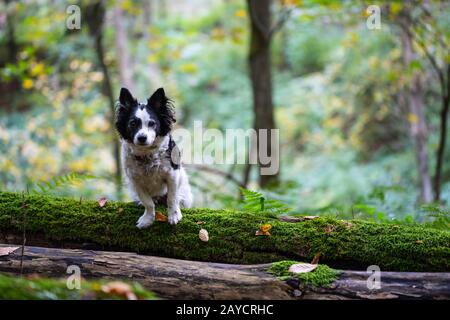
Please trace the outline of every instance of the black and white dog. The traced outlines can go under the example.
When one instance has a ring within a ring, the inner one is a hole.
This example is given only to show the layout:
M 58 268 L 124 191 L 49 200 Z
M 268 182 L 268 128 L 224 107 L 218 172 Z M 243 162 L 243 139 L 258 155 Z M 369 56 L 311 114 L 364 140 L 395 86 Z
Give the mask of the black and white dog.
M 145 212 L 137 222 L 137 228 L 145 228 L 151 225 L 155 218 L 155 203 L 162 200 L 168 205 L 168 223 L 177 224 L 182 218 L 180 207 L 190 207 L 192 203 L 192 195 L 187 175 L 180 162 L 180 152 L 172 138 L 171 132 L 175 117 L 172 103 L 166 96 L 162 88 L 156 90 L 146 103 L 139 103 L 126 88 L 121 88 L 119 102 L 116 112 L 116 128 L 121 138 L 121 160 L 127 183 L 133 200 L 140 201 L 145 208 Z

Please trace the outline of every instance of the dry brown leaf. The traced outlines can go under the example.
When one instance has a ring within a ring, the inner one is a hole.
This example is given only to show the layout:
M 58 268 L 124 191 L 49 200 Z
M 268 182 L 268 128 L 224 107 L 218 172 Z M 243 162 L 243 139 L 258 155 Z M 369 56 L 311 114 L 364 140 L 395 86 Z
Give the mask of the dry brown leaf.
M 0 247 L 0 256 L 4 256 L 8 255 L 18 249 L 20 247 Z
M 256 231 L 255 235 L 259 236 L 263 235 L 267 236 L 271 236 L 271 233 L 269 231 L 272 227 L 272 225 L 270 224 L 264 224 Z
M 422 240 L 418 240 L 414 243 L 418 244 L 422 244 L 424 242 Z
M 291 265 L 288 271 L 294 273 L 298 274 L 299 273 L 307 273 L 312 271 L 317 268 L 318 265 L 316 264 L 300 263 L 295 264 Z
M 114 281 L 116 282 L 111 282 L 106 284 L 101 287 L 102 292 L 106 293 L 107 294 L 114 295 L 122 297 L 124 297 L 129 300 L 137 300 L 136 296 L 133 292 L 131 286 L 125 283 L 118 281 Z
M 206 242 L 210 241 L 209 240 L 209 235 L 207 230 L 205 229 L 200 229 L 199 233 L 199 237 L 201 241 Z
M 156 211 L 155 217 L 156 221 L 166 222 L 168 220 L 167 216 L 166 216 L 160 212 L 158 211 Z
M 122 208 L 118 208 L 117 212 L 119 213 L 123 213 L 124 209 Z
M 353 226 L 353 224 L 351 222 L 345 221 L 343 223 L 347 229 L 351 229 Z
M 203 221 L 197 221 L 196 224 L 198 225 L 205 224 L 205 222 Z
M 311 264 L 318 264 L 320 259 L 321 254 L 319 253 L 318 253 L 313 257 L 313 261 L 312 259 Z
M 303 216 L 302 218 L 305 220 L 312 220 L 317 219 L 320 217 L 318 216 Z
M 107 201 L 108 200 L 104 197 L 103 197 L 99 199 L 98 202 L 99 206 L 102 208 L 106 205 Z
M 336 230 L 336 226 L 334 225 L 327 225 L 325 228 L 325 233 L 329 234 Z

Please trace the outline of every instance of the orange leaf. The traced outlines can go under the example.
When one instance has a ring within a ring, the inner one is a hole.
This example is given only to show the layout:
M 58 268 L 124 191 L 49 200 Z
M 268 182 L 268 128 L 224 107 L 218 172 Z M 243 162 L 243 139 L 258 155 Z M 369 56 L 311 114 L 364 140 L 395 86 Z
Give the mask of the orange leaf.
M 108 200 L 104 197 L 103 197 L 99 199 L 98 202 L 99 206 L 102 208 L 106 205 L 107 201 Z
M 131 286 L 125 283 L 118 281 L 114 282 L 111 282 L 107 284 L 102 286 L 101 289 L 104 293 L 117 296 L 124 297 L 129 300 L 137 300 L 137 299 L 136 295 L 132 292 L 132 290 Z
M 264 224 L 256 231 L 255 235 L 260 236 L 262 235 L 269 236 L 272 234 L 268 231 L 272 228 L 272 225 L 270 224 Z
M 156 221 L 166 222 L 168 220 L 167 216 L 166 216 L 160 212 L 158 211 L 156 211 L 155 217 Z

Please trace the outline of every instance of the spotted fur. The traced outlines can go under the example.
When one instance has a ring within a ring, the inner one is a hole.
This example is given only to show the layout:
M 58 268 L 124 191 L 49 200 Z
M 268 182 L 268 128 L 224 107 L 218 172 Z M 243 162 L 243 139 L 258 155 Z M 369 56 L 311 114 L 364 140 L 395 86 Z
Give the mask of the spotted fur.
M 145 208 L 144 213 L 137 222 L 137 228 L 144 228 L 150 226 L 155 218 L 155 199 L 165 199 L 168 209 L 168 221 L 172 224 L 178 223 L 182 218 L 180 207 L 190 207 L 192 203 L 192 195 L 187 175 L 180 161 L 180 152 L 170 134 L 175 120 L 175 116 L 172 103 L 165 95 L 164 89 L 160 88 L 148 99 L 146 104 L 139 103 L 126 88 L 121 88 L 118 107 L 116 113 L 116 127 L 121 139 L 121 151 L 122 165 L 131 197 L 142 204 Z

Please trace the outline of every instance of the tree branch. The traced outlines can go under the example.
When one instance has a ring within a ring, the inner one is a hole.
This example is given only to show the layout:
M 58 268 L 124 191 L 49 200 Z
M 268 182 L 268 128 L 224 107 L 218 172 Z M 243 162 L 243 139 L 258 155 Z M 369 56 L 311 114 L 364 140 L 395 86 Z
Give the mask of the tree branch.
M 200 171 L 208 172 L 217 175 L 221 176 L 241 187 L 245 188 L 245 187 L 244 183 L 240 181 L 231 174 L 231 173 L 223 171 L 219 169 L 205 165 L 197 164 L 186 164 L 183 166 L 190 168 Z

